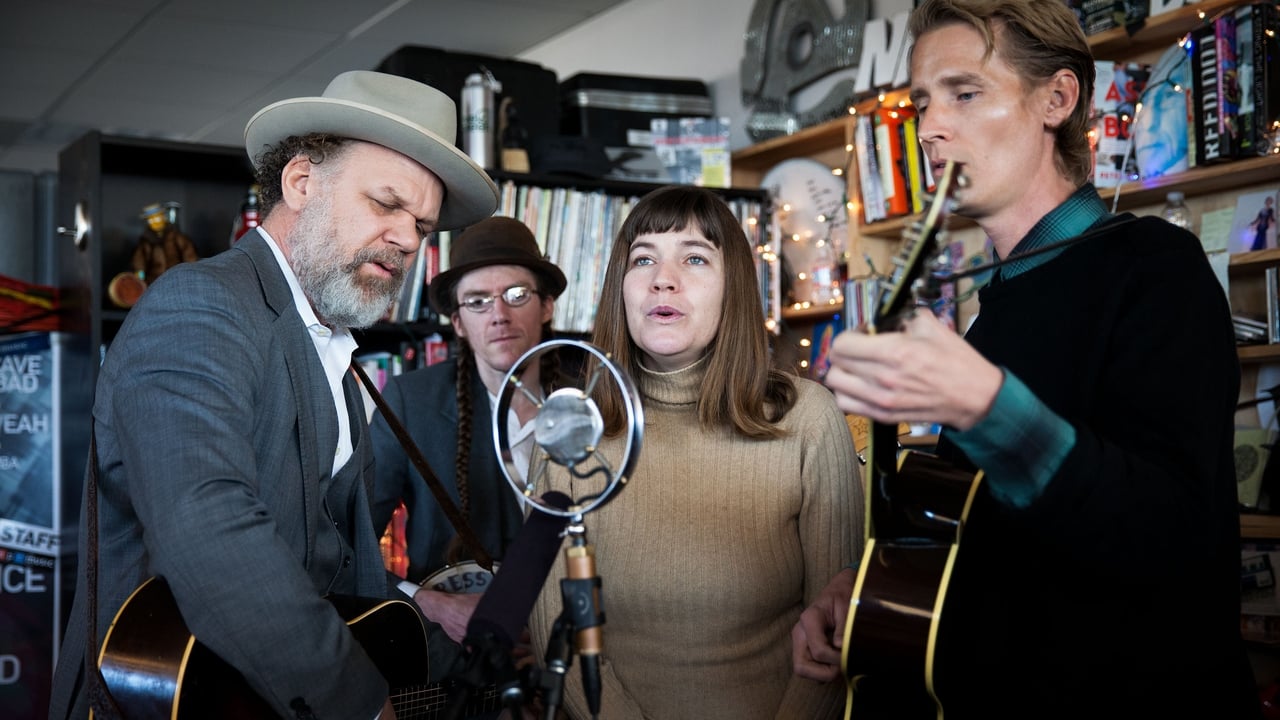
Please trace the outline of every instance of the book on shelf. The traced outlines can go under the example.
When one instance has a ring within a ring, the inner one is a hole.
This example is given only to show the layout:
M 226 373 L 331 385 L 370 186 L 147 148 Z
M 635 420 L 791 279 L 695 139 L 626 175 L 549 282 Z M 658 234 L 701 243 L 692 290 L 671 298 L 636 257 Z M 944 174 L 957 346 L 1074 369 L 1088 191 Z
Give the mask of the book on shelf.
M 401 356 L 392 354 L 388 351 L 378 351 L 359 354 L 355 358 L 379 390 L 383 390 L 389 378 L 400 374 L 403 368 Z
M 1138 178 L 1138 166 L 1133 147 L 1132 129 L 1131 125 L 1151 73 L 1151 66 L 1143 63 L 1128 63 L 1105 61 L 1095 61 L 1096 78 L 1094 95 L 1092 99 L 1094 167 L 1093 183 L 1098 188 L 1113 187 Z
M 1280 130 L 1280 35 L 1280 11 L 1274 3 L 1255 3 L 1238 7 L 1235 13 L 1238 77 L 1241 94 L 1239 108 L 1239 124 L 1240 140 L 1238 155 L 1244 157 L 1270 154 L 1276 147 L 1276 135 Z
M 933 189 L 926 157 L 919 143 L 918 132 L 918 116 L 913 111 L 903 121 L 903 132 L 904 162 L 907 172 L 907 184 L 912 215 L 923 212 L 925 208 L 924 195 Z
M 884 200 L 885 215 L 890 218 L 908 215 L 911 211 L 910 198 L 907 183 L 902 126 L 905 116 L 912 111 L 894 106 L 882 107 L 876 109 L 872 115 L 878 163 Z
M 403 323 L 416 321 L 420 317 L 421 301 L 427 279 L 426 273 L 429 262 L 428 258 L 433 252 L 428 238 L 421 242 L 418 250 L 408 267 L 399 294 L 392 302 L 382 320 L 392 323 Z
M 1280 270 L 1274 266 L 1266 268 L 1264 275 L 1265 283 L 1267 320 L 1267 342 L 1272 344 L 1280 342 Z
M 855 159 L 858 167 L 860 195 L 862 201 L 864 222 L 869 223 L 885 219 L 884 204 L 884 193 L 881 183 L 881 178 L 875 145 L 875 137 L 872 117 L 866 114 L 861 114 L 855 117 Z
M 1236 60 L 1236 17 L 1229 12 L 1218 16 L 1192 31 L 1191 36 L 1193 48 L 1193 94 L 1195 105 L 1193 124 L 1195 135 L 1195 166 L 1201 166 L 1230 160 L 1238 153 L 1240 144 L 1239 121 L 1240 88 Z
M 431 278 L 449 269 L 449 260 L 453 236 L 453 231 L 439 231 L 435 233 L 435 245 L 436 249 L 435 258 L 435 271 Z
M 872 322 L 878 309 L 882 280 L 879 276 L 869 275 L 867 276 L 850 278 L 845 283 L 844 293 L 845 327 L 852 328 L 861 328 Z
M 1190 89 L 1192 85 L 1191 65 L 1188 48 L 1175 44 L 1167 49 L 1152 66 L 1142 96 L 1143 108 L 1135 116 L 1132 127 L 1133 154 L 1141 180 L 1185 171 L 1191 166 L 1188 139 L 1189 120 L 1193 112 Z

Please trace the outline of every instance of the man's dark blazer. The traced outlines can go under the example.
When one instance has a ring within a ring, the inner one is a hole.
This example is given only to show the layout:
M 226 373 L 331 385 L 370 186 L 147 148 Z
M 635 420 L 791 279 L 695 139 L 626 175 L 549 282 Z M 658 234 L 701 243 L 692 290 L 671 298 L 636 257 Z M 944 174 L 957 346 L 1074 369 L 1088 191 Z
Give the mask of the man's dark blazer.
M 445 564 L 444 554 L 456 531 L 379 411 L 371 423 L 376 469 L 373 509 L 375 528 L 384 529 L 400 499 L 404 500 L 409 516 L 405 533 L 409 560 L 408 579 L 418 582 Z M 456 480 L 456 457 L 459 415 L 456 394 L 457 359 L 452 359 L 391 378 L 382 392 L 389 408 L 399 419 L 456 506 L 461 507 Z M 470 498 L 468 523 L 493 559 L 500 559 L 524 520 L 514 491 L 500 470 L 494 441 L 488 392 L 473 367 L 470 386 L 472 414 L 468 485 Z

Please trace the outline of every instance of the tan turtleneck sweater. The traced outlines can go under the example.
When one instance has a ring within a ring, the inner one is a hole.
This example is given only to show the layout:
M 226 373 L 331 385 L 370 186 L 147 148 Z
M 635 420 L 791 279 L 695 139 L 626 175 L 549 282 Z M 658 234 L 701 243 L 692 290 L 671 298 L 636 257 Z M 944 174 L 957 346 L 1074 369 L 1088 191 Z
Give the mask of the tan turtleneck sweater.
M 801 613 L 836 572 L 860 556 L 863 535 L 863 491 L 849 427 L 827 388 L 798 378 L 799 400 L 781 422 L 789 435 L 775 440 L 749 440 L 727 430 L 703 431 L 697 422 L 696 399 L 706 373 L 704 361 L 672 373 L 645 372 L 635 379 L 643 397 L 645 428 L 638 464 L 629 482 L 605 505 L 584 516 L 587 542 L 594 547 L 604 612 L 603 703 L 600 718 L 667 720 L 819 719 L 842 715 L 846 688 L 841 681 L 823 685 L 792 675 L 790 631 Z M 543 661 L 550 628 L 563 607 L 559 582 L 565 572 L 563 555 L 546 583 L 530 621 L 538 661 Z M 573 718 L 589 718 L 580 680 L 580 660 L 576 658 L 568 676 L 564 706 Z M 621 437 L 603 441 L 600 451 L 616 468 L 621 459 Z M 542 488 L 564 487 L 568 472 L 554 465 Z M 579 480 L 572 495 L 580 498 L 587 489 Z M 546 457 L 535 457 L 534 478 Z

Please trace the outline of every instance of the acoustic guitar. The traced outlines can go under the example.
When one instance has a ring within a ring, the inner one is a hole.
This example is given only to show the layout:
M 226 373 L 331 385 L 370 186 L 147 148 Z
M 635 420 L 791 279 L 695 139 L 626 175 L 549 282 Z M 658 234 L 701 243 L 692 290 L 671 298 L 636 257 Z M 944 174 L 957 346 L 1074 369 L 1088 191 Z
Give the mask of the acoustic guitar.
M 898 452 L 898 426 L 871 422 L 866 453 L 868 532 L 844 630 L 842 665 L 848 684 L 846 719 L 861 718 L 868 714 L 900 719 L 943 717 L 943 699 L 936 693 L 934 665 L 937 636 L 947 585 L 959 545 L 960 534 L 982 475 L 956 469 L 938 457 L 916 450 Z M 894 330 L 904 313 L 926 306 L 937 285 L 930 273 L 940 254 L 937 250 L 955 187 L 964 183 L 953 160 L 945 166 L 927 210 L 904 232 L 903 248 L 893 261 L 894 270 L 880 290 L 867 331 Z
M 228 718 L 277 718 L 277 714 L 249 686 L 242 675 L 198 641 L 188 629 L 164 579 L 154 576 L 138 587 L 119 610 L 108 631 L 99 656 L 99 665 L 109 690 L 125 716 L 131 720 L 224 720 Z M 336 596 L 327 597 L 391 686 L 390 695 L 398 720 L 444 718 L 452 699 L 447 686 L 422 682 L 428 675 L 427 631 L 416 609 L 406 601 Z M 493 692 L 469 694 L 460 717 L 469 717 L 500 709 L 500 699 Z

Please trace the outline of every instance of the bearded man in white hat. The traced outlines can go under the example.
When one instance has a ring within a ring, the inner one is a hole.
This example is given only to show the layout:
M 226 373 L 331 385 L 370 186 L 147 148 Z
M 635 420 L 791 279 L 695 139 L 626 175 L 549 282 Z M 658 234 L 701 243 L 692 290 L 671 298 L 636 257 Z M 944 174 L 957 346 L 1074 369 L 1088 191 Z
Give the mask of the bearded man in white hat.
M 499 192 L 483 170 L 455 147 L 456 107 L 446 95 L 410 79 L 361 70 L 341 74 L 319 96 L 284 100 L 260 110 L 248 123 L 244 138 L 261 186 L 264 221 L 227 252 L 167 271 L 134 307 L 106 354 L 96 389 L 76 597 L 54 681 L 50 718 L 85 718 L 92 702 L 97 718 L 110 717 L 113 705 L 135 718 L 144 706 L 177 717 L 177 700 L 209 707 L 211 717 L 395 718 L 386 672 L 360 642 L 361 622 L 343 616 L 325 596 L 393 597 L 368 508 L 373 459 L 359 388 L 348 369 L 355 346 L 349 328 L 369 326 L 382 317 L 404 281 L 407 267 L 427 232 L 464 227 L 494 213 Z M 434 682 L 453 672 L 460 652 L 436 626 L 428 623 L 429 644 L 397 633 L 398 652 L 422 650 L 422 660 L 399 663 L 418 682 Z M 235 670 L 244 682 L 227 683 L 223 669 Z M 192 635 L 199 644 L 189 656 L 183 650 Z M 102 683 L 93 663 L 102 649 Z

